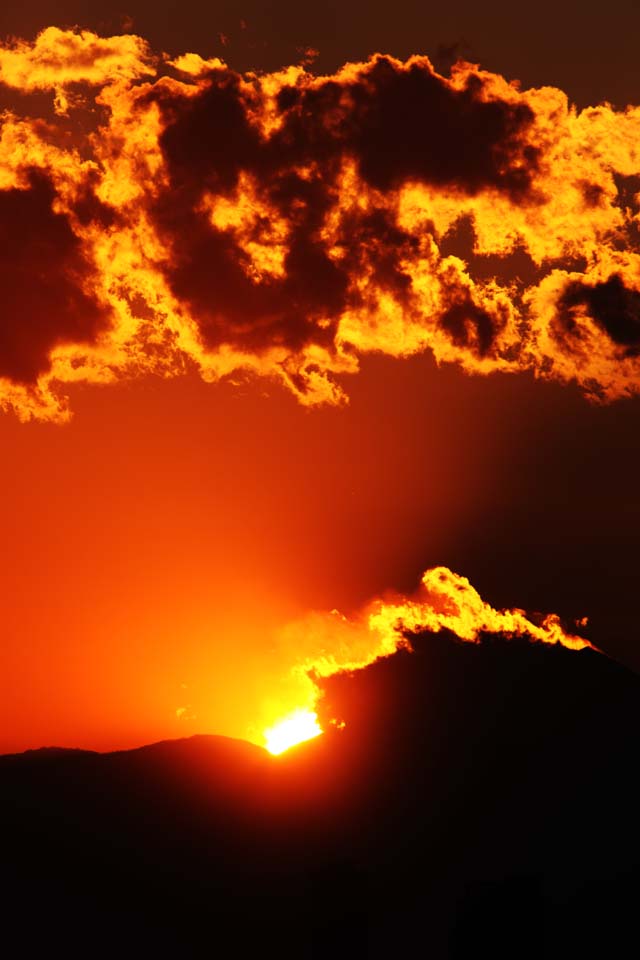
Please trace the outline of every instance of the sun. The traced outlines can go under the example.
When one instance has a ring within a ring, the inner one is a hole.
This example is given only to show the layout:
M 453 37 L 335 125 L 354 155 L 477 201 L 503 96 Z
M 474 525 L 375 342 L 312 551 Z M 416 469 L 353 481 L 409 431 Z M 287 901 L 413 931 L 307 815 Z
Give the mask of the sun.
M 317 714 L 301 707 L 289 714 L 272 726 L 264 731 L 265 748 L 272 754 L 277 755 L 285 751 L 294 745 L 316 737 L 324 732 L 319 724 Z

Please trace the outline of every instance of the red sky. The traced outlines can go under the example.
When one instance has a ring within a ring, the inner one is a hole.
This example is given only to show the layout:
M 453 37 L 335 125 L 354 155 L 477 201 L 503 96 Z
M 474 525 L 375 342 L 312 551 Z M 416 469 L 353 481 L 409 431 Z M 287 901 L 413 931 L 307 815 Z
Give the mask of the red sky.
M 443 563 L 469 578 L 491 604 L 590 617 L 590 639 L 607 652 L 640 667 L 637 644 L 638 436 L 640 401 L 637 397 L 593 406 L 575 385 L 535 380 L 530 372 L 472 376 L 423 354 L 405 360 L 366 356 L 359 375 L 337 375 L 351 402 L 343 407 L 305 407 L 279 384 L 269 379 L 205 384 L 192 373 L 168 381 L 151 375 L 110 385 L 67 387 L 74 416 L 69 423 L 21 422 L 9 412 L 0 416 L 0 516 L 4 548 L 0 557 L 1 650 L 0 671 L 0 752 L 51 744 L 109 749 L 200 731 L 246 736 L 289 667 L 290 654 L 277 639 L 278 627 L 314 609 L 352 611 L 386 590 L 411 592 L 427 567 Z M 596 21 L 585 9 L 565 24 L 556 4 L 537 9 L 534 24 L 496 4 L 427 16 L 418 4 L 395 5 L 392 25 L 381 11 L 353 3 L 340 15 L 329 6 L 322 21 L 291 6 L 274 4 L 272 14 L 223 6 L 219 22 L 211 11 L 157 5 L 130 5 L 136 31 L 161 48 L 225 56 L 237 68 L 260 65 L 269 70 L 296 57 L 295 46 L 315 45 L 322 70 L 379 50 L 395 55 L 435 54 L 439 45 L 459 41 L 488 67 L 530 83 L 559 85 L 580 102 L 633 101 L 631 41 L 640 16 L 631 5 Z M 24 13 L 1 13 L 0 32 L 26 36 L 49 24 L 79 23 L 108 34 L 119 26 L 109 4 L 88 16 L 81 4 L 41 3 Z M 215 38 L 218 29 L 230 38 L 224 49 Z

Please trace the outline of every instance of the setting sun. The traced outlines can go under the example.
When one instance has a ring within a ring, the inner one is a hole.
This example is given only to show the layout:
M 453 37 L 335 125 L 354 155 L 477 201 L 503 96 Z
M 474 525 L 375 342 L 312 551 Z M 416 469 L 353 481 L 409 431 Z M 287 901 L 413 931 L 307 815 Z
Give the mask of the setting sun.
M 297 744 L 313 738 L 324 733 L 318 722 L 317 713 L 303 709 L 298 709 L 265 731 L 264 736 L 266 748 L 270 753 L 277 755 Z

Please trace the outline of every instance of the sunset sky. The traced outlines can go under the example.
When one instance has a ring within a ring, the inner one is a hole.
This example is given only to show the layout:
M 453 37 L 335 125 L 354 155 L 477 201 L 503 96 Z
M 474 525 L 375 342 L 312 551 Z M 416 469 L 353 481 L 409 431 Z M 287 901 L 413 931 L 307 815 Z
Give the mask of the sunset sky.
M 461 3 L 442 11 L 420 3 L 325 5 L 311 12 L 294 3 L 189 5 L 39 2 L 0 14 L 0 246 L 1 560 L 0 753 L 48 744 L 108 749 L 206 731 L 254 739 L 279 710 L 295 708 L 291 670 L 328 652 L 313 634 L 311 612 L 337 610 L 355 622 L 372 599 L 414 596 L 425 570 L 442 564 L 468 580 L 493 607 L 559 614 L 566 629 L 637 669 L 640 381 L 639 108 L 635 47 L 640 15 L 634 3 L 611 4 L 604 19 L 575 4 L 540 3 L 530 24 L 513 5 Z

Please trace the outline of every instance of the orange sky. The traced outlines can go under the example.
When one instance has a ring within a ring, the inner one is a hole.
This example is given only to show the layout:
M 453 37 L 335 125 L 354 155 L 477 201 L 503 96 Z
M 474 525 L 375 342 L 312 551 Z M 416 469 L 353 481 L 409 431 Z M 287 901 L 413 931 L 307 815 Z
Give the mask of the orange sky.
M 274 681 L 290 664 L 268 645 L 269 627 L 301 615 L 310 607 L 350 609 L 385 587 L 414 587 L 424 556 L 437 556 L 486 500 L 491 478 L 487 458 L 497 441 L 494 427 L 457 403 L 457 377 L 438 378 L 436 406 L 421 394 L 418 371 L 411 382 L 389 363 L 373 364 L 346 410 L 305 410 L 278 388 L 207 386 L 189 378 L 169 383 L 151 381 L 106 389 L 75 391 L 76 415 L 68 425 L 20 424 L 6 416 L 0 422 L 3 447 L 12 450 L 1 479 L 5 546 L 2 556 L 5 657 L 1 703 L 4 749 L 46 742 L 106 746 L 183 733 L 188 725 L 176 723 L 175 708 L 191 702 L 199 722 L 188 727 L 244 735 Z M 475 443 L 467 442 L 471 415 Z M 446 426 L 440 415 L 448 407 Z
M 638 396 L 595 407 L 576 385 L 535 379 L 530 371 L 471 376 L 452 365 L 437 367 L 429 354 L 395 359 L 363 354 L 358 375 L 334 374 L 351 401 L 343 406 L 305 407 L 278 382 L 235 375 L 229 383 L 205 384 L 193 371 L 168 381 L 149 374 L 106 386 L 64 385 L 74 414 L 69 423 L 21 422 L 10 413 L 0 414 L 0 514 L 3 548 L 0 558 L 0 753 L 48 744 L 106 749 L 199 732 L 255 737 L 296 656 L 281 635 L 281 627 L 315 609 L 349 612 L 388 590 L 412 592 L 426 567 L 444 563 L 469 578 L 491 604 L 560 613 L 568 621 L 588 615 L 591 639 L 604 650 L 640 667 L 635 640 L 638 573 Z M 638 289 L 634 248 L 623 265 L 626 279 Z M 634 356 L 624 370 L 626 392 L 636 392 Z M 603 283 L 608 262 L 595 268 L 589 283 Z
M 291 663 L 291 652 L 269 641 L 270 630 L 315 608 L 349 611 L 383 590 L 413 590 L 424 567 L 441 561 L 468 575 L 492 602 L 562 612 L 568 617 L 600 612 L 603 623 L 597 640 L 614 645 L 615 593 L 631 586 L 634 570 L 607 570 L 600 553 L 610 544 L 624 548 L 624 525 L 638 520 L 634 490 L 619 488 L 618 501 L 602 511 L 599 483 L 578 481 L 597 459 L 578 444 L 568 458 L 559 447 L 563 432 L 594 420 L 583 400 L 574 396 L 560 423 L 547 427 L 563 388 L 533 386 L 524 378 L 472 379 L 422 360 L 371 362 L 353 386 L 348 408 L 306 410 L 278 388 L 209 386 L 189 378 L 74 391 L 75 418 L 68 425 L 21 424 L 6 415 L 0 422 L 0 436 L 7 455 L 1 481 L 4 545 L 2 556 L 3 658 L 0 724 L 3 751 L 50 743 L 100 748 L 119 747 L 198 731 L 245 736 Z M 566 477 L 556 502 L 548 475 L 568 467 L 579 475 L 569 503 Z M 623 419 L 610 408 L 602 408 L 600 436 Z M 633 597 L 623 598 L 621 616 L 630 622 Z M 581 534 L 580 529 L 599 507 L 604 516 Z M 185 704 L 196 719 L 177 720 L 175 710 Z M 620 439 L 610 454 L 621 457 Z

